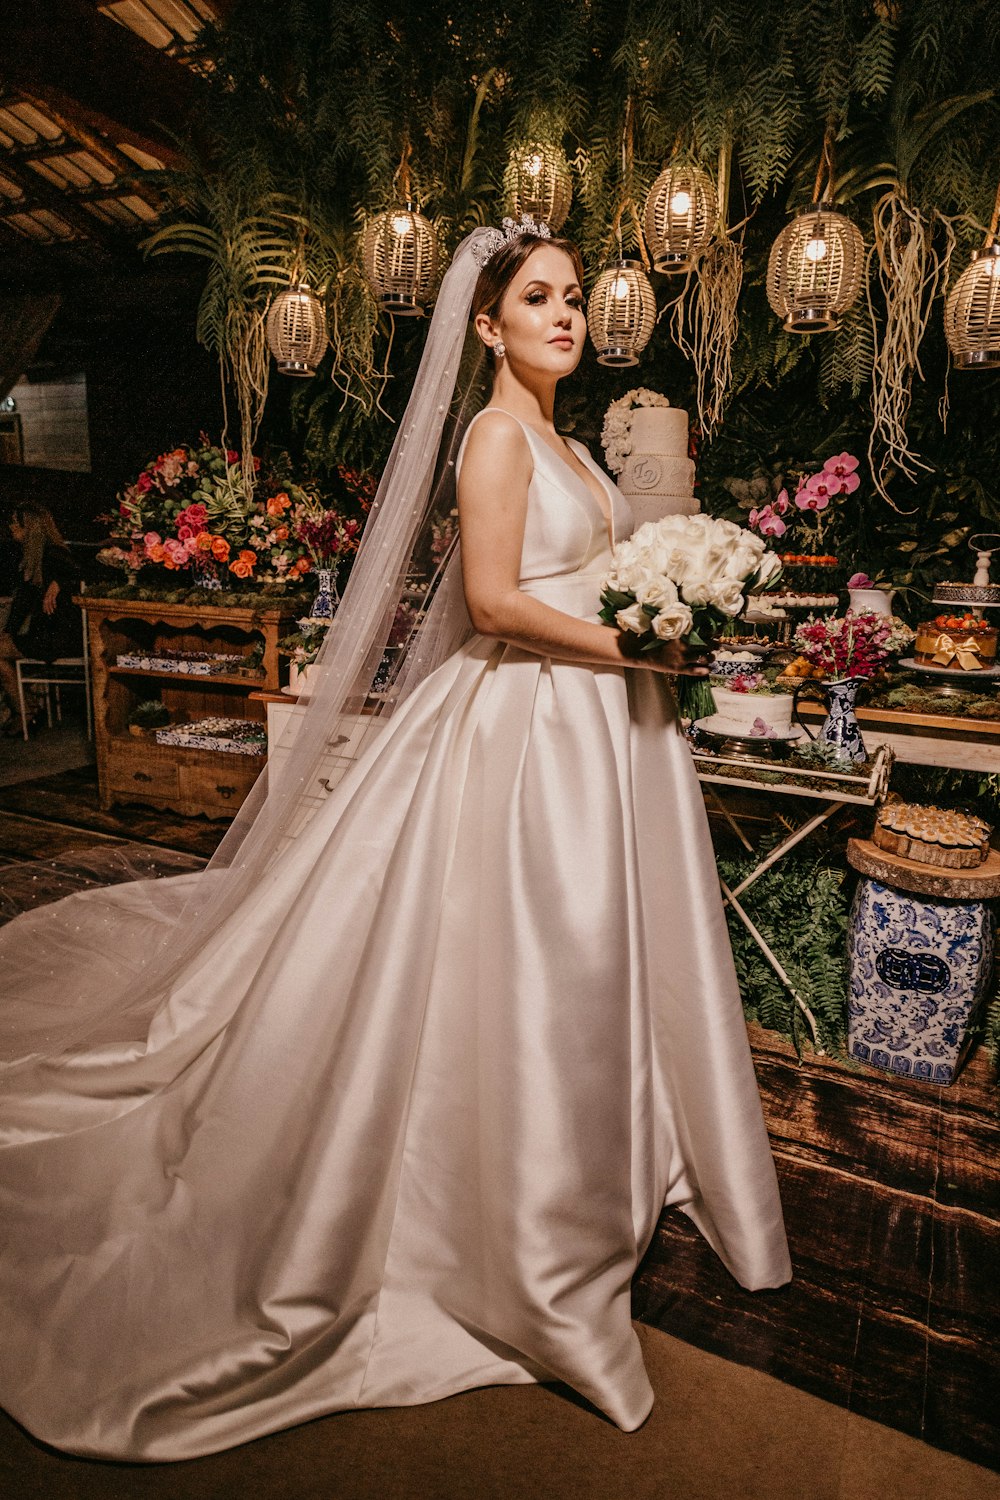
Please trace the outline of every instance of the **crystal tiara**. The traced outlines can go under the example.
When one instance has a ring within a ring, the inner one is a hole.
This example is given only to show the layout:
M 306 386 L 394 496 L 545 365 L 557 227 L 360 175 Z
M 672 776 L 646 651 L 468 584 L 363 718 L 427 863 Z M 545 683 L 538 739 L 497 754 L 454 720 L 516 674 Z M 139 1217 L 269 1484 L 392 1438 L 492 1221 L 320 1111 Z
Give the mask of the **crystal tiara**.
M 515 220 L 509 217 L 504 217 L 501 228 L 491 228 L 472 248 L 472 254 L 481 271 L 497 252 L 510 243 L 525 235 L 530 235 L 543 239 L 551 238 L 551 230 L 546 222 L 529 218 L 522 220 Z

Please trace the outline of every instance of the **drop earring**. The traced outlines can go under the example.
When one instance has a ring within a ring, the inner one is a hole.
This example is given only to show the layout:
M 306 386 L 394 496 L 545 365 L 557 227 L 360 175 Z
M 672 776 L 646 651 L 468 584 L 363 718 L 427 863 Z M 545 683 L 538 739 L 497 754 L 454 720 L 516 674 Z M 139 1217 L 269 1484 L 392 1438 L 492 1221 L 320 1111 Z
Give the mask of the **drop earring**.
M 506 349 L 504 343 L 499 339 L 493 346 L 494 357 L 498 359 L 503 358 L 506 354 Z

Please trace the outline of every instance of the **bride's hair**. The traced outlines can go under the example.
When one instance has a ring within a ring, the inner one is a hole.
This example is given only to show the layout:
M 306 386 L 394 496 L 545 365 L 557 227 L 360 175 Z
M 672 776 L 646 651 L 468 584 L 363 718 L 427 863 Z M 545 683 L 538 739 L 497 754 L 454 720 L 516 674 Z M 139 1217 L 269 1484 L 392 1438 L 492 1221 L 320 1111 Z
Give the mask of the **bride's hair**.
M 494 253 L 482 270 L 477 281 L 472 301 L 471 316 L 473 320 L 482 313 L 494 320 L 498 317 L 504 296 L 517 273 L 533 252 L 543 246 L 548 246 L 564 252 L 572 261 L 578 282 L 583 286 L 584 270 L 581 255 L 575 243 L 563 238 L 541 238 L 535 235 L 523 234 L 507 243 Z

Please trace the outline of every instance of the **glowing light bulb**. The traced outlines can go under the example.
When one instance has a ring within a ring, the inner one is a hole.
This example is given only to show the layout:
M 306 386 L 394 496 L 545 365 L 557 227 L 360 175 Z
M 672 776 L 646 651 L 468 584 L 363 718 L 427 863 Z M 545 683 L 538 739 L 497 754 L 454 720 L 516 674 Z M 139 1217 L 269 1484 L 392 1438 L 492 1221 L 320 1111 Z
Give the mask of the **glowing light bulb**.
M 687 214 L 690 210 L 692 201 L 690 193 L 682 189 L 675 193 L 670 200 L 670 206 L 671 212 L 681 215 Z
M 395 234 L 401 237 L 406 235 L 411 232 L 411 221 L 409 215 L 400 213 L 393 216 L 391 222 L 391 226 Z
M 805 257 L 812 262 L 818 262 L 826 257 L 828 248 L 825 239 L 821 237 L 812 237 L 806 244 L 804 250 Z
M 523 164 L 524 169 L 530 176 L 535 177 L 540 176 L 543 166 L 543 160 L 541 155 L 536 152 L 525 158 Z
M 629 294 L 629 284 L 625 277 L 617 277 L 612 288 L 612 294 L 615 299 L 619 301 L 627 300 Z
M 991 257 L 980 262 L 984 275 L 989 277 L 1000 278 L 1000 258 L 995 257 Z

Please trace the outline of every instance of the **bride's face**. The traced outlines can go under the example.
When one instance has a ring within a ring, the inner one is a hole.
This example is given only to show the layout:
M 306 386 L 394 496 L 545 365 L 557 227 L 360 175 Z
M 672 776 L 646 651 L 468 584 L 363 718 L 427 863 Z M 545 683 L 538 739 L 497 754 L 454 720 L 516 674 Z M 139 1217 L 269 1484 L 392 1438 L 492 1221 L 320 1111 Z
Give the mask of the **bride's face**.
M 559 378 L 573 371 L 581 358 L 586 332 L 583 294 L 572 260 L 564 251 L 542 244 L 521 266 L 504 294 L 497 321 L 482 318 L 481 334 L 490 345 L 500 338 L 506 347 L 504 362 L 514 371 L 534 372 Z

